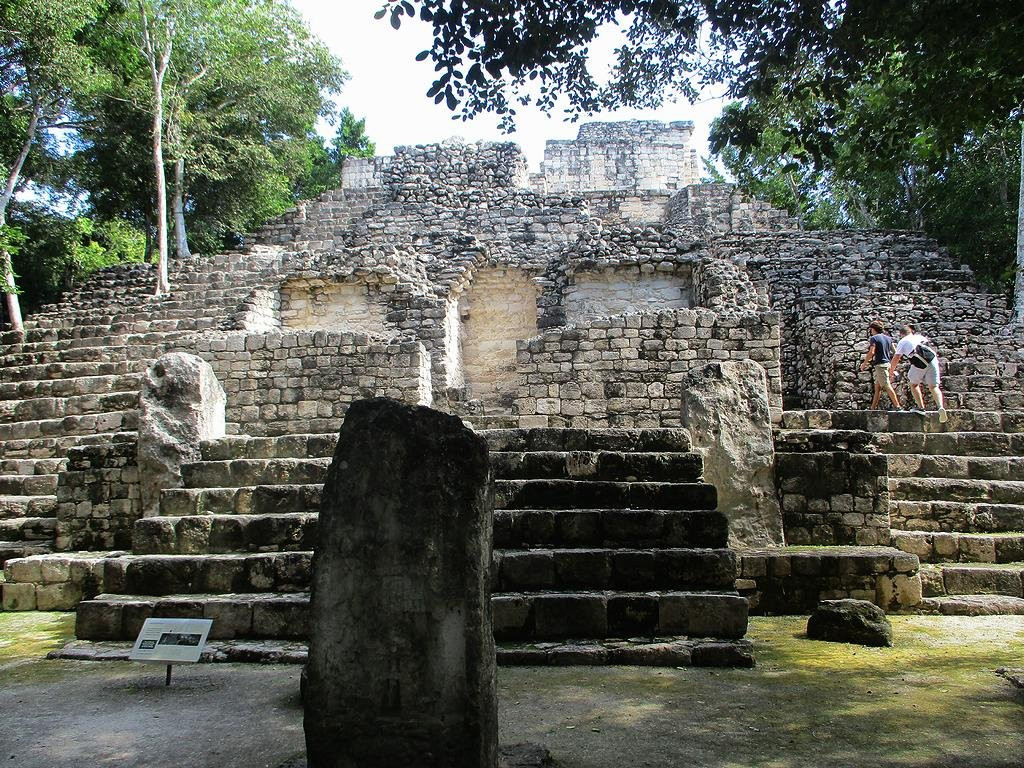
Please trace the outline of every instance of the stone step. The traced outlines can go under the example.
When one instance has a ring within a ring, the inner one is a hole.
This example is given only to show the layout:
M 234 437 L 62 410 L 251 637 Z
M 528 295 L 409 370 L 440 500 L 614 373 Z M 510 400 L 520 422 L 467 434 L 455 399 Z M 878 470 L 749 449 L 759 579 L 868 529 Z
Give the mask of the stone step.
M 7 561 L 15 559 L 48 554 L 53 551 L 53 540 L 15 541 L 0 540 L 0 566 L 4 565 Z
M 66 364 L 105 361 L 133 361 L 141 359 L 154 359 L 163 353 L 165 345 L 136 344 L 130 345 L 102 344 L 98 346 L 80 347 L 58 350 L 49 350 L 9 353 L 0 355 L 0 367 L 25 367 L 58 363 Z
M 55 513 L 57 502 L 56 495 L 1 495 L 0 500 L 0 520 L 9 520 L 27 518 L 52 517 Z
M 582 479 L 624 481 L 656 481 L 695 482 L 701 479 L 703 468 L 702 457 L 697 453 L 609 452 L 491 452 L 490 459 L 495 479 Z
M 7 475 L 42 475 L 57 474 L 64 469 L 67 460 L 61 459 L 29 459 L 6 459 L 0 460 L 0 474 Z
M 540 667 L 613 665 L 684 668 L 689 666 L 702 667 L 730 667 L 751 668 L 755 663 L 753 643 L 746 640 L 696 639 L 669 637 L 642 638 L 590 640 L 570 640 L 562 642 L 499 642 L 496 647 L 497 665 L 503 667 L 521 666 Z M 130 648 L 125 648 L 126 657 Z
M 692 447 L 688 431 L 683 429 L 575 429 L 536 428 L 521 430 L 485 430 L 480 433 L 486 440 L 490 450 L 498 452 L 569 451 L 654 452 L 677 453 L 689 453 Z
M 292 485 L 323 484 L 332 459 L 326 458 L 283 459 L 239 459 L 224 461 L 206 461 L 188 464 L 182 467 L 182 477 L 186 487 L 197 488 L 234 487 L 267 485 Z
M 245 487 L 193 488 L 165 489 L 160 494 L 160 516 L 179 517 L 213 514 L 228 515 L 238 514 L 247 515 L 261 515 L 319 511 L 322 484 L 308 484 L 304 485 L 265 485 Z
M 700 593 L 668 591 L 639 593 L 571 592 L 520 594 L 500 594 L 492 596 L 495 638 L 513 640 L 549 640 L 667 635 L 740 639 L 747 629 L 747 600 L 733 593 Z M 214 622 L 211 636 L 215 639 L 251 638 L 306 639 L 308 635 L 308 593 L 286 595 L 241 593 L 229 594 L 192 593 L 183 595 L 103 594 L 79 604 L 75 632 L 79 640 L 105 640 L 134 639 L 147 617 L 210 618 Z
M 55 535 L 57 523 L 57 517 L 22 517 L 24 518 L 0 519 L 0 540 L 7 541 L 52 541 Z
M 642 509 L 714 509 L 718 506 L 715 486 L 702 483 L 622 482 L 584 480 L 494 480 L 494 503 L 496 509 L 582 509 L 605 508 Z
M 926 433 L 991 432 L 1024 433 L 1024 411 L 984 411 L 948 409 L 946 422 L 941 422 L 937 411 L 930 411 L 924 414 L 910 411 L 824 410 L 788 411 L 783 413 L 782 428 L 795 430 L 808 429 L 856 430 L 877 433 L 922 432 Z
M 1000 390 L 992 392 L 965 391 L 961 392 L 947 389 L 946 380 L 942 380 L 944 398 L 947 408 L 954 408 L 968 410 L 991 411 L 1024 411 L 1024 392 L 1013 390 Z
M 0 498 L 7 496 L 23 497 L 44 496 L 54 496 L 56 493 L 58 477 L 56 474 L 44 475 L 0 474 Z
M 995 480 L 1018 480 L 1024 477 L 1024 456 L 991 456 L 895 454 L 889 456 L 888 463 L 890 477 L 923 477 L 953 479 Z
M 51 437 L 11 440 L 0 442 L 0 458 L 8 459 L 41 458 L 47 459 L 64 457 L 69 449 L 77 446 L 89 444 L 117 442 L 136 439 L 136 432 L 98 432 L 93 434 L 65 435 Z
M 0 442 L 5 441 L 28 440 L 40 438 L 128 431 L 137 429 L 138 416 L 136 410 L 123 410 L 64 417 L 62 418 L 0 423 Z
M 20 366 L 0 369 L 0 382 L 17 382 L 29 380 L 47 380 L 76 378 L 90 376 L 120 376 L 144 371 L 149 362 L 142 360 L 123 361 L 58 362 Z
M 201 453 L 203 461 L 223 461 L 247 459 L 251 460 L 264 459 L 281 459 L 332 458 L 339 436 L 335 434 L 291 434 L 274 437 L 231 436 L 212 441 L 206 441 L 201 444 Z
M 229 515 L 217 514 L 182 517 L 150 517 L 136 520 L 133 530 L 132 551 L 139 555 L 162 554 L 215 554 L 276 551 L 311 551 L 316 543 L 318 514 L 312 513 L 288 513 L 263 515 Z
M 921 571 L 923 589 L 925 597 L 936 597 L 958 595 L 974 595 L 985 594 L 1002 595 L 1020 598 L 1024 597 L 1024 583 L 1022 579 L 1024 563 L 997 565 L 932 565 L 922 566 Z
M 501 549 L 578 548 L 723 548 L 727 541 L 727 520 L 720 512 L 702 510 L 516 510 L 495 512 L 494 546 Z M 273 551 L 298 551 L 312 549 L 316 540 L 316 513 L 305 512 L 259 515 L 217 514 L 176 517 L 149 517 L 136 521 L 133 533 L 133 551 L 137 554 L 186 554 Z
M 941 532 L 987 533 L 1024 531 L 1024 505 L 1006 504 L 992 504 L 983 502 L 931 501 L 916 501 L 894 500 L 890 504 L 890 521 L 892 527 L 899 530 Z
M 717 548 L 725 546 L 728 538 L 728 520 L 721 512 L 706 510 L 639 510 L 605 509 L 544 510 L 520 509 L 516 510 L 496 510 L 494 514 L 494 546 L 503 549 L 529 548 L 600 547 L 684 547 Z
M 126 410 L 137 408 L 139 400 L 139 391 L 135 391 L 65 397 L 37 397 L 30 399 L 0 401 L 0 423 L 5 423 L 49 419 Z
M 1018 615 L 1024 615 L 1024 599 L 1001 595 L 981 594 L 983 595 L 961 595 L 925 598 L 921 601 L 918 612 L 926 614 L 936 614 L 950 616 Z
M 1008 563 L 1024 561 L 1024 533 L 985 534 L 954 532 L 938 532 L 891 530 L 891 545 L 903 551 L 917 555 L 922 563 L 968 562 L 983 563 Z
M 873 436 L 872 442 L 882 453 L 893 454 L 903 453 L 933 455 L 982 456 L 1024 456 L 1024 434 L 1018 433 L 988 432 L 959 432 L 957 433 L 878 433 Z
M 726 549 L 573 549 L 497 550 L 494 554 L 494 590 L 503 592 L 568 589 L 603 590 L 730 589 L 738 575 L 735 553 Z
M 888 485 L 891 498 L 898 501 L 952 501 L 1000 504 L 1017 504 L 1024 505 L 1024 480 L 996 480 L 950 479 L 939 477 L 922 477 L 904 478 L 890 478 Z
M 152 332 L 136 333 L 122 326 L 101 325 L 89 327 L 77 326 L 68 333 L 66 329 L 48 329 L 31 332 L 22 341 L 6 344 L 5 353 L 25 353 L 69 350 L 85 347 L 148 345 L 162 345 L 182 337 L 184 332 Z
M 140 390 L 141 373 L 122 375 L 86 376 L 45 380 L 34 380 L 26 379 L 21 381 L 0 383 L 0 400 L 27 400 L 33 398 L 58 397 L 72 397 L 88 395 L 101 395 L 124 392 L 136 393 Z

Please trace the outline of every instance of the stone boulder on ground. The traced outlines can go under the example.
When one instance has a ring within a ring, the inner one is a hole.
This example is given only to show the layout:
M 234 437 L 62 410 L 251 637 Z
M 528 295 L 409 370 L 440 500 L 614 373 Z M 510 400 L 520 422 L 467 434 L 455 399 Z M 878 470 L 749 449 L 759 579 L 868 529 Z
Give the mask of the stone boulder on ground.
M 774 473 L 774 450 L 767 380 L 764 368 L 755 361 L 714 362 L 690 373 L 682 386 L 681 424 L 689 429 L 694 448 L 704 456 L 704 479 L 718 490 L 718 509 L 728 517 L 730 545 L 736 547 L 783 546 L 784 542 L 781 511 L 776 491 Z
M 160 491 L 164 488 L 173 488 L 182 486 L 181 466 L 200 459 L 200 442 L 221 437 L 225 434 L 225 393 L 209 363 L 195 355 L 175 352 L 163 355 L 148 369 L 143 379 L 140 396 L 138 442 L 138 457 L 143 515 L 152 516 L 158 514 Z
M 891 625 L 883 610 L 870 601 L 850 599 L 821 601 L 809 618 L 807 628 L 807 638 L 812 639 L 860 644 L 880 647 L 893 645 L 893 634 Z

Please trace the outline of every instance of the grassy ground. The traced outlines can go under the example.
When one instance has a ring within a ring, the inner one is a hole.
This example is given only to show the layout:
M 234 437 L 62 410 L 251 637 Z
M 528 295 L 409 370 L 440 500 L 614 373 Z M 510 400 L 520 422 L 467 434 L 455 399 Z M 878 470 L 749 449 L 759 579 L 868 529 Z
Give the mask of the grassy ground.
M 1024 617 L 905 617 L 893 617 L 897 646 L 886 650 L 810 641 L 802 637 L 805 618 L 753 618 L 749 635 L 757 644 L 758 668 L 751 670 L 610 668 L 506 669 L 499 670 L 501 741 L 545 743 L 564 768 L 678 767 L 682 766 L 853 767 L 1024 766 L 1024 693 L 994 674 L 996 667 L 1024 667 Z M 39 661 L 40 654 L 71 634 L 68 614 L 0 614 L 0 760 L 11 768 L 117 765 L 241 767 L 274 766 L 301 747 L 301 712 L 293 700 L 297 668 L 210 664 L 180 670 L 171 689 L 164 689 L 155 670 L 138 665 Z M 144 756 L 143 762 L 125 762 L 129 755 Z

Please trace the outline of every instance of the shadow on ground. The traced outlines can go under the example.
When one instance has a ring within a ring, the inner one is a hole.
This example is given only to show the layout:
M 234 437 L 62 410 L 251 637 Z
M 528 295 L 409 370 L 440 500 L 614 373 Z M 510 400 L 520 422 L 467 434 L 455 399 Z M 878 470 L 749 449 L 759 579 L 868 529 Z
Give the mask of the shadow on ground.
M 1024 764 L 1024 693 L 994 673 L 1000 667 L 1024 667 L 1024 617 L 893 617 L 896 647 L 879 649 L 810 641 L 802 636 L 805 618 L 755 618 L 749 635 L 757 644 L 758 667 L 753 670 L 663 669 L 632 668 L 504 669 L 499 671 L 501 742 L 542 742 L 564 768 L 731 767 L 806 768 L 813 766 L 937 768 L 941 766 L 1018 767 Z M 41 655 L 70 636 L 73 620 L 66 614 L 0 614 L 0 764 L 10 768 L 61 768 L 107 766 L 275 767 L 303 750 L 301 715 L 297 699 L 299 667 L 222 664 L 179 668 L 170 689 L 163 688 L 162 667 L 117 663 L 40 661 Z

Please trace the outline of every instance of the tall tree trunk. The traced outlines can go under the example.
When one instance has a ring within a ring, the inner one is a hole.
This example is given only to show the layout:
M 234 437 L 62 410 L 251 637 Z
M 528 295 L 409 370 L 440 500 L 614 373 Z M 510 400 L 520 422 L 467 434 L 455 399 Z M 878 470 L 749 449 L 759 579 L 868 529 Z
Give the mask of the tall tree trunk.
M 6 213 L 15 191 L 23 167 L 35 138 L 42 109 L 39 102 L 35 102 L 27 129 L 26 136 L 18 156 L 11 168 L 4 190 L 0 197 L 0 228 L 6 226 Z M 0 277 L 9 319 L 12 329 L 19 332 L 24 330 L 23 322 L 18 295 L 11 254 L 5 249 L 0 248 Z
M 179 259 L 187 258 L 191 256 L 187 240 L 183 198 L 184 180 L 184 158 L 178 158 L 175 163 L 175 177 L 173 207 L 175 239 L 176 243 L 176 254 Z
M 1018 224 L 1016 254 L 1016 274 L 1014 300 L 1014 318 L 1019 323 L 1024 323 L 1024 120 L 1021 122 L 1021 168 L 1020 191 L 1018 202 Z
M 158 252 L 156 295 L 164 295 L 170 292 L 168 272 L 168 253 L 167 200 L 166 179 L 162 147 L 162 125 L 163 119 L 162 94 L 155 92 L 154 111 L 152 128 L 153 138 L 153 157 L 157 202 L 157 230 Z

